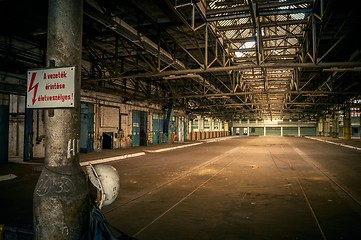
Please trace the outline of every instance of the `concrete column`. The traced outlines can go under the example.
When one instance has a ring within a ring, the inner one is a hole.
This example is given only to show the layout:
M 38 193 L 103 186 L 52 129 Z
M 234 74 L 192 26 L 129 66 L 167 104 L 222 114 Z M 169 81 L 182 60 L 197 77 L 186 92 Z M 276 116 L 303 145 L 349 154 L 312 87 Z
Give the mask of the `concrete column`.
M 8 152 L 9 144 L 8 146 L 9 138 L 9 94 L 4 94 L 0 93 L 0 147 L 0 163 L 4 163 L 8 162 Z
M 300 126 L 296 127 L 298 128 L 298 137 L 302 136 L 301 135 L 301 127 Z
M 192 138 L 192 131 L 193 133 L 192 126 L 192 119 L 191 121 L 188 117 L 187 120 L 187 140 L 190 140 L 191 142 Z
M 230 123 L 226 122 L 224 124 L 225 127 L 224 128 L 225 136 L 228 136 L 229 134 L 229 124 Z
M 199 119 L 198 124 L 198 128 L 200 132 L 203 132 L 204 130 L 204 118 L 203 117 Z
M 318 135 L 321 136 L 322 136 L 323 130 L 323 119 L 321 118 L 319 118 L 318 123 L 318 128 L 317 126 L 318 130 Z
M 332 137 L 334 138 L 338 138 L 339 129 L 338 114 L 336 111 L 333 116 L 332 132 Z
M 349 107 L 347 107 L 343 120 L 343 136 L 345 140 L 350 140 L 351 138 L 351 112 Z
M 48 15 L 47 54 L 47 67 L 75 66 L 75 107 L 62 109 L 47 109 L 45 115 L 45 128 L 46 132 L 45 145 L 45 158 L 44 167 L 34 191 L 33 200 L 34 239 L 50 239 L 54 240 L 67 239 L 81 239 L 89 227 L 90 204 L 88 187 L 85 175 L 79 164 L 80 115 L 80 84 L 81 64 L 83 0 L 49 0 Z
M 324 131 L 324 135 L 325 137 L 329 137 L 330 135 L 330 119 L 328 115 L 327 114 L 324 120 L 323 118 Z

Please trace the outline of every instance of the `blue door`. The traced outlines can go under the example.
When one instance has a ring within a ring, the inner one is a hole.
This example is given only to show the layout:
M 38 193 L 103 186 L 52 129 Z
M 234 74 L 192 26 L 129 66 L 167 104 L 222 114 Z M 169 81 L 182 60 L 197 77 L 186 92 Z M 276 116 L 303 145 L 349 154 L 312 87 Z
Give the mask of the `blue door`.
M 140 146 L 140 111 L 134 110 L 132 112 L 132 146 Z

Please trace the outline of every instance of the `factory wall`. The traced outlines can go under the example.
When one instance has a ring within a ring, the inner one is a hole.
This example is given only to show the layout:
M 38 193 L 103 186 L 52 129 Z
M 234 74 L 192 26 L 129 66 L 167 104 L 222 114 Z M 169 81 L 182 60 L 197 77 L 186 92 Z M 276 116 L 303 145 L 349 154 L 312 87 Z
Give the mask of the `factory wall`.
M 165 106 L 141 102 L 131 101 L 126 102 L 120 97 L 109 94 L 85 91 L 81 91 L 80 120 L 81 125 L 80 136 L 80 150 L 83 154 L 104 149 L 110 149 L 125 148 L 157 144 L 179 142 L 226 136 L 228 135 L 228 123 L 215 119 L 196 116 L 196 119 L 191 120 L 184 112 L 172 109 L 167 109 L 172 106 Z M 25 96 L 14 95 L 10 95 L 9 112 L 9 158 L 23 159 L 27 160 L 44 158 L 45 150 L 45 116 L 46 110 L 42 109 L 26 109 Z M 28 146 L 27 150 L 24 145 Z

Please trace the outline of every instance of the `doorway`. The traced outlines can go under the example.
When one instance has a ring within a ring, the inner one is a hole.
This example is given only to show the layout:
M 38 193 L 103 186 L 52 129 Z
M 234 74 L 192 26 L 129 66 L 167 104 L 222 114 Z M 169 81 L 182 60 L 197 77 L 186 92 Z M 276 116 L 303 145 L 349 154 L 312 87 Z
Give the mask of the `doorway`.
M 103 132 L 102 139 L 102 149 L 112 149 L 113 147 L 113 132 Z
M 132 146 L 147 146 L 147 112 L 134 110 L 132 113 Z

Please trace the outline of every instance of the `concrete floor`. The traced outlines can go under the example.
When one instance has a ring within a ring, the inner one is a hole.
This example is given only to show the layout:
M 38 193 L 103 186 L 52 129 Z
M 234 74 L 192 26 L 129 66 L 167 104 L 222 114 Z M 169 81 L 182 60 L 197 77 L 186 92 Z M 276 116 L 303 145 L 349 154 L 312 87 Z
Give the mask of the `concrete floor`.
M 154 151 L 162 146 L 154 146 L 128 150 L 145 152 L 141 156 L 110 162 L 119 171 L 121 188 L 118 199 L 113 204 L 102 209 L 109 223 L 130 235 L 142 240 L 171 239 L 218 239 L 222 240 L 247 239 L 361 239 L 361 151 L 304 138 L 288 137 L 236 137 L 217 139 L 222 141 L 204 141 L 198 145 L 161 152 Z M 0 204 L 5 208 L 0 213 L 0 223 L 27 226 L 31 225 L 32 192 L 38 176 L 36 168 L 32 167 L 32 172 L 11 181 L 0 182 L 1 195 Z M 15 197 L 23 199 L 15 203 Z M 180 146 L 171 144 L 161 147 Z M 85 161 L 87 157 L 81 157 L 81 161 Z M 13 204 L 21 204 L 14 208 Z

